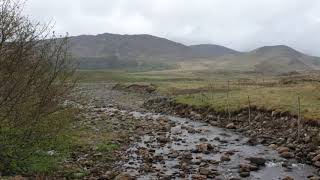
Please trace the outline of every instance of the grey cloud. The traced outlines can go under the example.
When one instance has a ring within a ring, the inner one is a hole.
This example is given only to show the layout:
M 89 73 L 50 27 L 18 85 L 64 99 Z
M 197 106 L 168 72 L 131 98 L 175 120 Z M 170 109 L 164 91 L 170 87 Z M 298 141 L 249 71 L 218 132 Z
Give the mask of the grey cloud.
M 263 45 L 286 44 L 308 53 L 320 56 L 320 38 L 319 34 L 320 26 L 320 1 L 316 0 L 213 0 L 29 0 L 26 5 L 25 13 L 34 19 L 41 21 L 46 21 L 52 19 L 56 22 L 56 31 L 62 34 L 68 32 L 72 35 L 105 33 L 106 32 L 124 34 L 152 34 L 181 42 L 187 44 L 210 43 L 223 45 L 243 51 L 250 50 Z

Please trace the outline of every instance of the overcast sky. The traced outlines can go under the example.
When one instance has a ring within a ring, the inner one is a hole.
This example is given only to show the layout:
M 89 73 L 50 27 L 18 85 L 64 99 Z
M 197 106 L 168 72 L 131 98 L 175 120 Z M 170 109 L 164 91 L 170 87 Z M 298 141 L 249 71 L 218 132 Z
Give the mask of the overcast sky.
M 243 51 L 251 50 L 257 47 L 267 45 L 285 44 L 291 46 L 307 53 L 320 56 L 320 0 L 28 0 L 25 6 L 25 13 L 29 15 L 32 19 L 43 22 L 53 20 L 56 24 L 55 29 L 57 33 L 64 34 L 67 32 L 71 35 L 108 33 L 125 34 L 150 34 L 166 38 L 186 44 L 210 43 L 223 45 L 232 48 Z

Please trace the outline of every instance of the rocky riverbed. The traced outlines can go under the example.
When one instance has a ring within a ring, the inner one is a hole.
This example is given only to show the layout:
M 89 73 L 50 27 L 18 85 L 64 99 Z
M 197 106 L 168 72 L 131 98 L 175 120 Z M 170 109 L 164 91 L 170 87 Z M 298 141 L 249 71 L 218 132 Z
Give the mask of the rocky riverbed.
M 284 140 L 267 137 L 264 133 L 252 136 L 236 121 L 220 123 L 216 116 L 210 117 L 208 113 L 206 116 L 188 107 L 175 109 L 171 102 L 160 100 L 146 101 L 155 98 L 155 94 L 140 94 L 112 89 L 110 84 L 98 84 L 94 85 L 85 85 L 81 87 L 81 92 L 88 94 L 91 99 L 89 111 L 84 112 L 87 120 L 82 120 L 97 132 L 97 136 L 104 130 L 103 126 L 107 126 L 113 130 L 115 135 L 113 141 L 122 147 L 112 154 L 118 158 L 108 162 L 102 161 L 104 154 L 97 154 L 94 142 L 89 152 L 75 153 L 75 158 L 69 162 L 70 167 L 77 162 L 79 168 L 86 169 L 87 174 L 80 178 L 85 179 L 213 179 L 314 179 L 318 179 L 318 169 L 314 167 L 301 162 L 300 158 L 295 158 L 297 148 L 286 144 L 288 137 Z M 315 153 L 312 158 L 317 158 Z M 318 162 L 319 158 L 312 161 Z M 251 128 L 255 126 L 254 121 Z

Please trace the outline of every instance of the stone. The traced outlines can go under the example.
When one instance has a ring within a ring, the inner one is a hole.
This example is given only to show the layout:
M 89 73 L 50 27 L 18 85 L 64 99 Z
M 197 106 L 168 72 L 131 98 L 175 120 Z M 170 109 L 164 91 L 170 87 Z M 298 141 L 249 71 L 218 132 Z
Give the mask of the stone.
M 249 177 L 250 176 L 250 172 L 240 172 L 239 175 L 241 177 Z
M 236 129 L 236 127 L 234 123 L 230 123 L 226 125 L 226 128 L 229 129 Z
M 250 161 L 250 162 L 259 166 L 264 166 L 266 162 L 266 159 L 265 159 L 261 157 L 248 157 L 250 158 L 246 158 L 246 160 Z
M 279 155 L 282 157 L 287 159 L 294 158 L 294 154 L 291 152 L 286 151 L 284 152 L 283 152 Z
M 287 147 L 279 147 L 277 150 L 279 154 L 283 153 L 284 152 L 288 152 L 291 150 Z
M 319 154 L 314 157 L 312 159 L 313 162 L 318 161 L 320 160 L 320 154 Z
M 315 164 L 313 165 L 319 168 L 320 168 L 320 161 L 316 161 L 312 164 Z
M 229 156 L 229 155 L 224 154 L 224 156 L 223 154 L 220 158 L 221 161 L 230 161 L 231 160 Z
M 274 150 L 277 149 L 277 145 L 275 144 L 270 144 L 269 147 L 270 148 Z
M 239 172 L 246 172 L 255 171 L 259 169 L 257 166 L 250 164 L 240 164 L 239 167 Z
M 214 149 L 214 148 L 211 144 L 205 143 L 201 144 L 196 145 L 197 151 L 200 152 L 204 153 L 210 151 Z
M 201 142 L 207 142 L 209 140 L 207 138 L 203 138 L 203 137 L 199 139 Z
M 157 138 L 160 143 L 167 143 L 169 141 L 167 137 L 166 139 L 166 136 L 162 135 L 163 136 L 160 136 Z
M 200 175 L 206 175 L 207 176 L 211 174 L 211 171 L 209 169 L 205 168 L 199 168 L 199 171 Z

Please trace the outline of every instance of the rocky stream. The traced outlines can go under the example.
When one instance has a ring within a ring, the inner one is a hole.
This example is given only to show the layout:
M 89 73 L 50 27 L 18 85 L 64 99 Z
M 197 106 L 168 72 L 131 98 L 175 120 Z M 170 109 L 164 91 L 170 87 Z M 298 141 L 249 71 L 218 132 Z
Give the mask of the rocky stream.
M 258 142 L 252 143 L 252 138 L 239 131 L 234 131 L 237 127 L 233 124 L 227 124 L 228 128 L 222 128 L 217 126 L 213 126 L 211 122 L 201 120 L 201 116 L 196 120 L 173 115 L 163 112 L 159 114 L 159 109 L 149 110 L 154 107 L 145 103 L 148 98 L 154 98 L 153 95 L 147 97 L 131 93 L 112 90 L 109 85 L 101 85 L 102 86 L 89 91 L 95 95 L 92 111 L 114 119 L 124 119 L 129 118 L 137 121 L 139 125 L 135 126 L 132 136 L 126 145 L 118 155 L 121 156 L 120 160 L 114 163 L 112 169 L 105 172 L 95 179 L 115 179 L 119 180 L 134 179 L 143 179 L 147 180 L 152 179 L 213 179 L 257 179 L 274 180 L 281 179 L 285 180 L 298 179 L 318 179 L 318 169 L 314 166 L 303 163 L 295 158 L 290 148 L 273 145 L 267 146 L 263 143 Z

